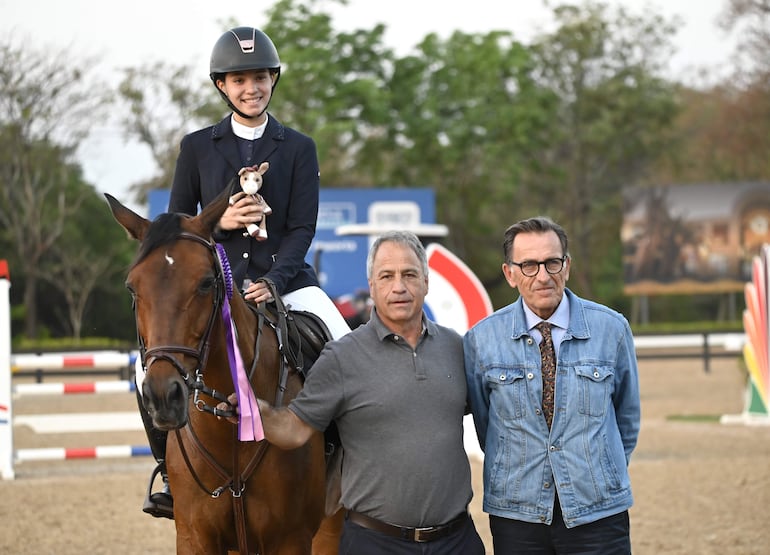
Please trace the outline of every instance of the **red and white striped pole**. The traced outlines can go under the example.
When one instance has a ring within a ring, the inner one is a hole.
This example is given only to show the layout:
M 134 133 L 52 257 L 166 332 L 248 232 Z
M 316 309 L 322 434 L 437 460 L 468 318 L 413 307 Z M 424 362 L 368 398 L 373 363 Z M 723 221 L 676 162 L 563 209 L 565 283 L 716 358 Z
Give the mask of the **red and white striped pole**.
M 73 368 L 106 369 L 116 369 L 134 366 L 136 354 L 118 351 L 100 351 L 102 352 L 66 353 L 22 354 L 10 355 L 11 371 L 24 370 L 53 370 Z
M 104 381 L 84 383 L 41 383 L 19 384 L 12 387 L 13 394 L 17 396 L 30 395 L 57 395 L 80 394 L 117 393 L 133 392 L 136 388 L 134 382 L 129 380 L 122 381 Z
M 31 461 L 42 461 L 80 459 L 130 458 L 133 457 L 143 457 L 152 455 L 149 446 L 115 445 L 104 446 L 73 448 L 44 448 L 22 449 L 17 450 L 15 454 L 15 458 L 18 462 Z
M 0 260 L 0 473 L 3 479 L 15 479 L 13 464 L 13 421 L 11 397 L 11 375 L 10 358 L 11 350 L 10 285 L 10 277 L 7 260 Z

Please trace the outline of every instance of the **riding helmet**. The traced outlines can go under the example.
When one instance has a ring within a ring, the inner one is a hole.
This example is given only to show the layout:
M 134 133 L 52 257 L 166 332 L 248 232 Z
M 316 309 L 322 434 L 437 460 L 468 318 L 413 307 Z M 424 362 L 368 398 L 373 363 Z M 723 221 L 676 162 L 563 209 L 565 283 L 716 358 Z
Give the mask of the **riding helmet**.
M 280 77 L 281 65 L 277 50 L 272 41 L 263 31 L 252 27 L 237 27 L 226 32 L 218 39 L 213 48 L 210 61 L 210 77 L 216 86 L 216 79 L 222 79 L 224 74 L 229 72 L 262 69 L 268 69 L 276 73 L 273 90 Z

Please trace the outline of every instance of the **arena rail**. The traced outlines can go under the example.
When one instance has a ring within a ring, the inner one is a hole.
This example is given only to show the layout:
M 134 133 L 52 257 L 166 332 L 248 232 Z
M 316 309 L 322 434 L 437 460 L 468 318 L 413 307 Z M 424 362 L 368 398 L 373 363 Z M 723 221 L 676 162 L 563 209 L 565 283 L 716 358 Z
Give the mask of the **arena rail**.
M 19 353 L 10 355 L 10 361 L 11 371 L 14 377 L 33 376 L 37 383 L 42 383 L 46 377 L 67 377 L 84 375 L 93 377 L 99 375 L 109 376 L 113 375 L 120 379 L 129 380 L 133 379 L 134 365 L 138 355 L 137 351 L 102 350 L 90 352 L 36 353 Z
M 15 396 L 30 395 L 46 395 L 79 394 L 114 393 L 119 393 L 132 392 L 136 390 L 135 382 L 126 380 L 124 381 L 101 381 L 85 383 L 76 382 L 74 383 L 50 383 L 16 384 L 11 388 Z
M 126 458 L 142 456 L 151 456 L 151 451 L 149 446 L 114 445 L 110 446 L 104 446 L 77 448 L 37 448 L 19 449 L 14 452 L 14 462 L 54 460 L 87 459 L 118 458 Z
M 151 455 L 150 447 L 143 445 L 112 445 L 89 447 L 62 447 L 15 449 L 13 443 L 13 426 L 17 419 L 13 417 L 12 404 L 14 399 L 25 396 L 92 394 L 134 393 L 136 388 L 133 381 L 99 381 L 87 383 L 45 383 L 17 384 L 12 387 L 12 397 L 0 403 L 0 427 L 2 443 L 0 446 L 2 479 L 15 479 L 15 465 L 27 461 L 117 458 L 127 458 Z M 68 431 L 77 432 L 76 427 L 71 430 L 67 427 L 65 416 L 73 415 L 57 415 L 62 422 L 62 428 Z M 34 418 L 39 415 L 19 417 L 18 419 Z
M 638 359 L 702 358 L 705 373 L 711 372 L 711 358 L 742 356 L 743 347 L 746 341 L 745 333 L 739 332 L 702 332 L 698 333 L 650 334 L 635 334 L 634 341 Z
M 151 454 L 148 446 L 114 445 L 90 447 L 66 448 L 61 447 L 14 450 L 13 435 L 13 399 L 23 395 L 96 394 L 135 392 L 132 373 L 137 356 L 137 352 L 106 351 L 73 353 L 11 354 L 10 327 L 10 303 L 9 298 L 10 280 L 6 261 L 0 260 L 0 474 L 3 479 L 15 479 L 14 464 L 26 461 L 41 460 L 61 460 L 93 458 L 117 458 L 146 456 Z M 104 372 L 113 373 L 132 379 L 87 383 L 41 383 L 43 375 L 63 374 L 70 375 L 81 373 L 95 374 Z M 38 383 L 12 385 L 12 375 L 22 376 L 26 370 L 34 373 Z

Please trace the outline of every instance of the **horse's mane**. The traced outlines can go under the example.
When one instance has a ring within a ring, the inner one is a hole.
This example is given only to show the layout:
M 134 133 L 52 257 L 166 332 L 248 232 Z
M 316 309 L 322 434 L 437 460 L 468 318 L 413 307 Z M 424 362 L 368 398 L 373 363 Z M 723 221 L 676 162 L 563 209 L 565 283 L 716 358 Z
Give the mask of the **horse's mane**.
M 188 217 L 183 214 L 175 213 L 165 213 L 158 215 L 151 223 L 135 257 L 132 267 L 137 265 L 140 262 L 151 252 L 162 245 L 170 243 L 180 236 L 183 230 L 181 225 L 182 219 Z

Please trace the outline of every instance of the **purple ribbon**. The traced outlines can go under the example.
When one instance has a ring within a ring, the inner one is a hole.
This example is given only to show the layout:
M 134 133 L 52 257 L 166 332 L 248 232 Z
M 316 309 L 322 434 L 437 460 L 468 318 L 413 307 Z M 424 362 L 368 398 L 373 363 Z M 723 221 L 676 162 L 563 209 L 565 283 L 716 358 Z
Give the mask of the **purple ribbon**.
M 245 370 L 240 351 L 235 340 L 236 334 L 234 325 L 230 312 L 229 301 L 225 299 L 222 308 L 222 313 L 225 325 L 228 359 L 236 395 L 238 400 L 238 440 L 243 441 L 261 441 L 264 437 L 264 431 L 257 401 Z
M 227 291 L 222 307 L 222 314 L 225 325 L 225 332 L 227 344 L 228 361 L 238 403 L 238 440 L 243 441 L 260 441 L 264 439 L 264 431 L 257 401 L 245 370 L 241 354 L 236 341 L 237 334 L 230 310 L 229 300 L 232 295 L 232 276 L 226 255 L 221 245 L 217 244 L 217 250 L 222 267 Z

